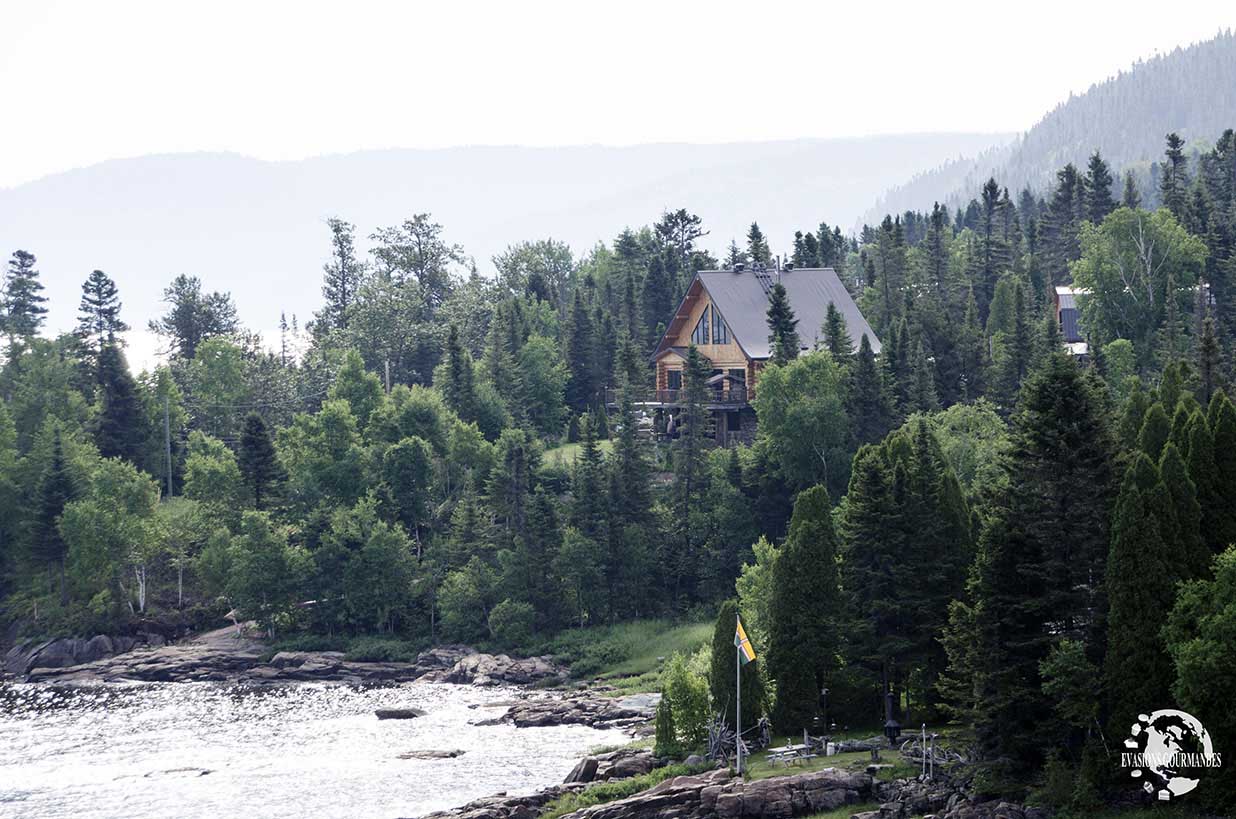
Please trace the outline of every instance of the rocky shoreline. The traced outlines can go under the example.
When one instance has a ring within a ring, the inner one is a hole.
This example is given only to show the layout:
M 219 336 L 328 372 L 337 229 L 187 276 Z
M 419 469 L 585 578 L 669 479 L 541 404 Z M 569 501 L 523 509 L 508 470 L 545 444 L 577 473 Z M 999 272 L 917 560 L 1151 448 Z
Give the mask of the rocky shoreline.
M 339 652 L 280 652 L 266 660 L 268 646 L 230 628 L 224 628 L 170 645 L 157 636 L 144 640 L 98 636 L 88 639 L 72 638 L 14 645 L 4 657 L 5 676 L 27 682 L 74 684 L 109 682 L 166 682 L 205 681 L 239 683 L 332 682 L 349 684 L 398 683 L 419 680 L 462 684 L 524 686 L 565 681 L 566 669 L 546 657 L 517 659 L 504 655 L 483 654 L 463 645 L 442 646 L 421 653 L 415 662 L 352 662 Z

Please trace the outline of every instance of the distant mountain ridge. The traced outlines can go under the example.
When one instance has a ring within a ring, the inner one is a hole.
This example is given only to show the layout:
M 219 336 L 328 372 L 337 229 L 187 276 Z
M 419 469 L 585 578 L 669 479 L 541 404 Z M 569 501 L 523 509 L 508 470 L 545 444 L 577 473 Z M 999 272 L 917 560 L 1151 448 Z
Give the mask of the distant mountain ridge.
M 848 226 L 878 193 L 900 179 L 952 157 L 976 153 L 1012 138 L 1006 134 L 923 134 L 859 138 L 708 145 L 668 144 L 621 147 L 586 146 L 557 148 L 467 147 L 438 150 L 381 150 L 272 163 L 232 154 L 203 153 L 162 155 L 110 161 L 0 191 L 0 255 L 22 247 L 36 254 L 51 303 L 50 330 L 72 325 L 83 281 L 93 268 L 104 269 L 119 284 L 126 320 L 138 329 L 161 310 L 161 290 L 179 272 L 199 276 L 209 290 L 232 291 L 245 325 L 268 332 L 277 326 L 281 310 L 305 320 L 320 304 L 321 267 L 330 249 L 325 219 L 335 215 L 355 223 L 362 250 L 371 231 L 428 211 L 444 228 L 445 239 L 461 244 L 483 274 L 492 272 L 491 257 L 517 241 L 553 238 L 569 243 L 578 255 L 629 227 L 652 224 L 665 209 L 684 207 L 701 215 L 710 234 L 701 244 L 720 255 L 732 237 L 741 241 L 751 221 L 758 220 L 778 253 L 789 250 L 794 230 L 815 228 L 821 220 Z
M 1156 161 L 1162 156 L 1165 134 L 1174 130 L 1188 142 L 1212 143 L 1226 128 L 1236 127 L 1236 36 L 1229 29 L 1211 39 L 1144 60 L 1058 105 L 1018 139 L 961 161 L 948 162 L 887 191 L 864 215 L 863 221 L 873 225 L 887 213 L 929 209 L 937 200 L 955 210 L 976 196 L 983 182 L 992 177 L 1015 194 L 1025 187 L 1041 192 L 1053 182 L 1056 171 L 1071 161 L 1080 167 L 1097 148 L 1115 171 Z

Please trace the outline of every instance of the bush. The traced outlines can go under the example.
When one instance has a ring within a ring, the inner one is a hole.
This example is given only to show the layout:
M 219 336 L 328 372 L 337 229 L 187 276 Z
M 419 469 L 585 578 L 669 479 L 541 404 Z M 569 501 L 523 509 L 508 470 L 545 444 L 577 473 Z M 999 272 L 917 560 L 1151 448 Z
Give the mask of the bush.
M 693 673 L 688 667 L 686 659 L 680 654 L 675 654 L 664 673 L 662 691 L 663 701 L 667 701 L 672 712 L 673 724 L 678 745 L 684 750 L 692 750 L 702 745 L 707 737 L 707 728 L 710 712 L 708 686 L 705 677 L 701 674 Z
M 414 662 L 419 652 L 417 647 L 413 644 L 397 639 L 370 637 L 361 637 L 350 642 L 345 654 L 345 660 L 356 662 Z
M 660 758 L 676 758 L 682 755 L 682 750 L 678 743 L 677 733 L 674 725 L 673 712 L 668 700 L 663 697 L 657 707 L 655 727 L 654 755 Z
M 494 607 L 488 618 L 489 629 L 495 640 L 507 647 L 526 647 L 531 641 L 535 613 L 531 604 L 506 599 Z

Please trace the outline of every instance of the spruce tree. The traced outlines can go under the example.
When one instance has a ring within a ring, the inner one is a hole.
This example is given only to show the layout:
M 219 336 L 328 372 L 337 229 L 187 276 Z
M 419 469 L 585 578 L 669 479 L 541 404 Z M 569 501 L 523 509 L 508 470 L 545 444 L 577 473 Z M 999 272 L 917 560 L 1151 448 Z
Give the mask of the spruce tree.
M 672 451 L 676 479 L 672 489 L 674 528 L 672 540 L 666 542 L 666 552 L 662 557 L 662 564 L 672 579 L 672 599 L 679 604 L 694 593 L 699 571 L 699 560 L 701 547 L 699 517 L 703 512 L 703 501 L 707 488 L 707 438 L 711 419 L 705 405 L 708 397 L 707 380 L 712 372 L 708 362 L 692 344 L 688 352 L 683 374 L 683 395 L 682 408 L 678 416 L 678 444 Z
M 354 243 L 354 225 L 338 218 L 329 218 L 327 224 L 331 233 L 331 258 L 323 267 L 324 277 L 322 292 L 325 302 L 320 318 L 326 325 L 325 329 L 347 329 L 352 307 L 356 303 L 361 283 L 365 273 L 365 264 L 357 258 Z
M 983 395 L 985 391 L 985 381 L 984 377 L 987 353 L 983 329 L 979 322 L 977 305 L 972 288 L 969 288 L 963 322 L 959 331 L 957 344 L 961 387 L 961 396 L 963 400 L 973 400 Z
M 881 440 L 892 425 L 892 413 L 881 370 L 877 364 L 868 336 L 864 333 L 860 339 L 859 350 L 852 362 L 849 371 L 849 388 L 846 393 L 847 413 L 854 425 L 854 437 L 858 444 L 875 443 Z
M 735 641 L 738 607 L 735 600 L 727 599 L 720 606 L 714 630 L 709 678 L 709 686 L 714 712 L 724 715 L 725 723 L 734 728 L 736 688 L 739 682 Z M 740 727 L 745 731 L 753 728 L 762 715 L 765 696 L 759 666 L 763 646 L 753 646 L 757 656 L 755 661 L 745 664 L 741 670 L 741 698 L 742 710 Z
M 66 506 L 76 495 L 74 483 L 65 462 L 60 431 L 57 427 L 54 434 L 51 460 L 41 477 L 38 488 L 31 533 L 31 555 L 34 561 L 47 566 L 54 582 L 58 578 L 61 605 L 68 604 L 68 590 L 66 573 L 68 549 L 59 529 L 59 520 Z
M 1021 772 L 1042 764 L 1044 748 L 1057 746 L 1062 738 L 1043 736 L 1052 708 L 1043 692 L 1039 666 L 1057 641 L 1068 638 L 1082 642 L 1092 664 L 1100 662 L 1105 650 L 1103 638 L 1106 604 L 1101 583 L 1109 545 L 1109 517 L 1113 486 L 1114 445 L 1107 424 L 1106 402 L 1092 381 L 1063 352 L 1055 352 L 1028 380 L 1013 420 L 1007 464 L 1008 484 L 1002 489 L 984 533 L 976 594 L 985 614 L 979 648 L 984 704 L 976 730 L 984 755 L 990 759 L 1006 758 Z
M 789 303 L 787 292 L 781 283 L 777 282 L 772 286 L 769 296 L 769 306 L 767 312 L 767 322 L 770 332 L 768 339 L 772 350 L 771 362 L 775 364 L 784 364 L 798 357 L 800 343 L 797 331 L 797 320 Z
M 94 420 L 94 438 L 102 457 L 117 457 L 140 465 L 146 446 L 149 432 L 148 419 L 138 391 L 138 385 L 130 373 L 124 356 L 118 345 L 107 342 L 100 351 L 97 370 L 99 403 L 98 412 Z
M 837 551 L 827 490 L 821 485 L 802 491 L 796 500 L 788 535 L 775 565 L 769 628 L 768 667 L 777 684 L 774 724 L 785 733 L 796 733 L 809 726 L 818 709 L 818 693 L 833 669 L 840 642 L 836 617 L 840 598 L 837 582 L 836 555 Z
M 4 280 L 3 303 L 3 326 L 9 342 L 10 358 L 14 357 L 14 352 L 36 335 L 44 322 L 47 311 L 46 304 L 47 298 L 42 295 L 43 286 L 39 279 L 35 256 L 23 250 L 16 250 L 9 261 Z
M 119 317 L 121 306 L 116 285 L 102 270 L 94 270 L 83 284 L 76 335 L 88 344 L 96 354 L 107 344 L 124 343 L 116 337 L 130 328 Z
M 1188 467 L 1180 450 L 1174 442 L 1169 442 L 1163 450 L 1158 467 L 1160 477 L 1170 499 L 1170 509 L 1172 513 L 1171 532 L 1165 532 L 1178 562 L 1180 575 L 1187 579 L 1203 577 L 1208 570 L 1212 556 L 1202 538 L 1202 512 L 1196 485 L 1189 475 Z
M 1198 375 L 1200 383 L 1199 400 L 1208 405 L 1221 385 L 1221 353 L 1216 333 L 1214 318 L 1208 312 L 1203 321 L 1202 333 L 1197 346 Z
M 1112 194 L 1113 178 L 1107 164 L 1097 150 L 1090 157 L 1085 181 L 1086 207 L 1086 218 L 1095 225 L 1100 224 L 1116 207 Z
M 1152 462 L 1157 462 L 1171 435 L 1171 425 L 1162 403 L 1154 402 L 1146 413 L 1138 437 L 1138 446 L 1142 453 L 1148 456 Z
M 1221 549 L 1236 543 L 1236 408 L 1223 391 L 1217 391 L 1211 402 L 1208 421 L 1213 440 L 1213 448 L 1216 479 L 1214 485 L 1217 492 L 1216 504 L 1212 516 L 1214 547 Z
M 1113 515 L 1111 548 L 1107 563 L 1105 584 L 1109 601 L 1108 646 L 1104 666 L 1105 687 L 1111 699 L 1110 727 L 1116 733 L 1133 723 L 1149 704 L 1167 702 L 1174 672 L 1161 635 L 1163 612 L 1171 610 L 1176 582 L 1182 578 L 1180 556 L 1172 537 L 1172 498 L 1146 455 L 1138 453 L 1128 470 Z
M 266 423 L 258 413 L 249 413 L 244 420 L 237 460 L 243 481 L 255 510 L 261 510 L 267 507 L 284 475 L 282 467 L 278 460 Z
M 457 325 L 453 323 L 449 326 L 446 353 L 446 378 L 440 386 L 445 400 L 463 421 L 473 421 L 477 418 L 474 368 L 471 356 L 464 347 L 460 339 Z
M 771 253 L 767 241 L 757 223 L 753 222 L 750 227 L 747 234 L 747 254 L 752 264 L 769 264 L 771 260 Z
M 569 376 L 566 389 L 566 403 L 577 412 L 583 412 L 596 401 L 597 351 L 591 312 L 584 301 L 582 288 L 577 288 L 574 293 L 572 304 L 568 314 L 564 350 Z
M 1176 217 L 1178 221 L 1184 222 L 1188 215 L 1188 195 L 1189 183 L 1187 171 L 1187 161 L 1183 152 L 1184 141 L 1174 132 L 1166 135 L 1165 161 L 1162 165 L 1160 185 L 1161 201 Z
M 1141 207 L 1141 196 L 1137 186 L 1136 180 L 1132 171 L 1126 171 L 1124 178 L 1124 184 L 1121 202 L 1121 206 L 1133 209 L 1137 209 Z
M 1205 414 L 1199 410 L 1193 414 L 1189 422 L 1188 473 L 1196 488 L 1198 502 L 1201 508 L 1202 522 L 1201 529 L 1203 540 L 1210 555 L 1217 554 L 1230 544 L 1225 540 L 1227 512 L 1222 508 L 1223 494 L 1219 485 L 1219 476 L 1215 460 L 1214 441 Z
M 848 332 L 845 319 L 834 303 L 830 301 L 827 308 L 824 329 L 825 347 L 839 364 L 844 363 L 854 353 L 854 346 L 853 341 Z

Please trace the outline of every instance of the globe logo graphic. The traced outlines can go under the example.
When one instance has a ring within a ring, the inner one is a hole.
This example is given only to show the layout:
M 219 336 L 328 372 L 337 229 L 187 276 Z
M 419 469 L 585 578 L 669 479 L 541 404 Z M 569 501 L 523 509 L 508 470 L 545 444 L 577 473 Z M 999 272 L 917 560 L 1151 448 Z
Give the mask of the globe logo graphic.
M 1164 709 L 1148 714 L 1141 714 L 1130 730 L 1130 738 L 1125 741 L 1126 757 L 1131 760 L 1131 777 L 1142 780 L 1142 789 L 1163 802 L 1190 792 L 1198 786 L 1200 773 L 1215 762 L 1211 738 L 1202 724 L 1193 716 L 1180 710 Z

